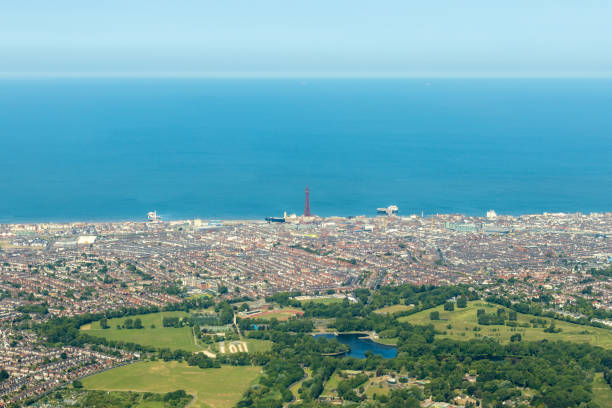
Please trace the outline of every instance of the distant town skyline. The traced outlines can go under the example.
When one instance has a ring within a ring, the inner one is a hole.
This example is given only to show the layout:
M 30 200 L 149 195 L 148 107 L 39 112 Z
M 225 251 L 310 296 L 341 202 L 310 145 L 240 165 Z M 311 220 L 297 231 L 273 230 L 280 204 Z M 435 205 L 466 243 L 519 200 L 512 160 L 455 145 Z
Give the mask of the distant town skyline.
M 612 3 L 597 1 L 578 2 L 545 0 L 535 3 L 523 0 L 501 5 L 479 0 L 456 2 L 448 0 L 425 3 L 398 1 L 375 2 L 355 1 L 292 3 L 273 1 L 224 3 L 205 1 L 185 1 L 178 4 L 156 1 L 85 3 L 69 0 L 50 2 L 35 0 L 1 5 L 0 10 L 0 77 L 94 77 L 98 76 L 155 77 L 612 77 L 612 29 L 608 21 L 612 11 Z

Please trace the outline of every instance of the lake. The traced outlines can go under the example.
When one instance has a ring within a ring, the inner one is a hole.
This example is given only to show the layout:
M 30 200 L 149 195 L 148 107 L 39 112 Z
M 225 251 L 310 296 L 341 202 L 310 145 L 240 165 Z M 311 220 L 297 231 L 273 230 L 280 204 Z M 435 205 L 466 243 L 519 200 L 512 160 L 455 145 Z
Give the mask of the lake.
M 386 345 L 375 342 L 367 338 L 361 338 L 365 334 L 319 334 L 314 337 L 323 337 L 329 339 L 336 339 L 341 343 L 350 346 L 350 351 L 346 356 L 358 358 L 365 358 L 366 351 L 370 351 L 376 355 L 380 355 L 384 358 L 393 358 L 397 356 L 397 347 Z

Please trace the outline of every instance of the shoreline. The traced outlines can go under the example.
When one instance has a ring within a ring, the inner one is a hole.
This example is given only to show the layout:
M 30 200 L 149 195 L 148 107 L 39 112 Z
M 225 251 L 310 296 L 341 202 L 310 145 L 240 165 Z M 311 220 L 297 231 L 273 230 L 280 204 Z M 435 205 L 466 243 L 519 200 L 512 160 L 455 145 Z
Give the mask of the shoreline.
M 353 334 L 364 335 L 359 337 L 359 339 L 367 339 L 377 344 L 393 348 L 397 348 L 397 345 L 388 344 L 381 342 L 375 332 L 355 331 L 349 332 L 311 332 L 310 334 L 314 336 L 319 335 L 332 335 L 336 336 L 341 335 L 348 335 Z
M 155 225 L 145 217 L 139 218 L 117 218 L 102 218 L 62 219 L 24 220 L 20 221 L 16 220 L 0 220 L 0 226 L 37 225 L 77 225 L 81 224 L 94 225 L 117 224 L 137 224 L 142 223 Z M 203 217 L 168 219 L 163 219 L 156 224 L 165 225 L 191 223 L 197 220 L 204 222 L 218 221 L 229 224 L 236 223 L 269 223 L 265 220 L 266 216 L 259 218 L 248 217 L 246 218 L 236 217 Z M 569 212 L 557 211 L 527 212 L 517 212 L 501 213 L 497 214 L 496 219 L 508 219 L 526 216 L 574 216 L 581 215 L 585 216 L 596 215 L 612 215 L 612 209 L 605 211 L 573 211 Z M 460 216 L 467 218 L 482 219 L 489 219 L 484 212 L 479 215 L 459 212 L 445 212 L 447 213 L 425 214 L 422 216 L 418 214 L 400 214 L 394 217 L 388 217 L 401 220 L 406 219 L 429 219 L 433 217 Z M 360 215 L 335 215 L 321 216 L 313 215 L 314 221 L 327 221 L 343 219 L 359 219 L 374 220 L 386 217 L 378 215 L 358 214 Z M 286 223 L 290 225 L 293 223 Z

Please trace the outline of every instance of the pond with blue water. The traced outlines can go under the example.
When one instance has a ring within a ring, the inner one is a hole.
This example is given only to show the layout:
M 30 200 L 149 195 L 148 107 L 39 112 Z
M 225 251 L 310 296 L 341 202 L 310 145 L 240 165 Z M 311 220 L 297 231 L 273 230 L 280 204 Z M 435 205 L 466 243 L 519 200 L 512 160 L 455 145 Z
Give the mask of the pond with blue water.
M 335 339 L 341 343 L 349 346 L 350 350 L 346 355 L 350 357 L 361 358 L 365 358 L 366 352 L 370 350 L 373 354 L 382 356 L 384 358 L 393 358 L 397 356 L 397 349 L 396 347 L 375 342 L 368 338 L 363 334 L 358 334 L 354 333 L 348 334 L 339 334 L 337 335 L 329 333 L 324 334 L 318 334 L 314 337 L 323 337 L 329 339 Z

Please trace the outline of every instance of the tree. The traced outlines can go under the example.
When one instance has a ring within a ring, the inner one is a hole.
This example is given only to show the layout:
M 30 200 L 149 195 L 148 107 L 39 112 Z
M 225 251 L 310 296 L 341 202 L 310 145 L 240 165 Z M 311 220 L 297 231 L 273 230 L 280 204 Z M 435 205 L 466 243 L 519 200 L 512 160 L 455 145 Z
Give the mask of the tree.
M 142 329 L 143 327 L 142 322 L 140 318 L 136 318 L 134 321 L 134 326 L 132 326 L 136 329 Z
M 103 317 L 100 321 L 100 327 L 103 329 L 107 329 L 111 327 L 108 325 L 107 318 L 105 317 Z
M 218 288 L 218 293 L 220 294 L 224 294 L 228 293 L 228 289 L 227 287 L 223 285 L 219 285 Z
M 83 385 L 81 381 L 79 380 L 74 380 L 72 383 L 73 388 L 78 389 L 84 388 L 83 387 Z
M 509 314 L 509 320 L 512 321 L 516 321 L 517 319 L 517 312 L 515 311 L 510 311 Z
M 430 314 L 430 320 L 439 320 L 439 312 L 437 311 L 432 311 Z
M 513 342 L 519 342 L 523 339 L 522 338 L 521 334 L 517 334 L 519 333 L 515 334 L 510 337 L 510 341 Z
M 0 382 L 2 382 L 9 378 L 9 376 L 8 372 L 4 369 L 0 370 Z
M 454 307 L 455 303 L 453 302 L 446 302 L 444 305 L 444 310 L 447 311 L 454 311 Z
M 457 307 L 460 308 L 466 308 L 467 306 L 467 298 L 464 296 L 460 296 L 457 300 Z

